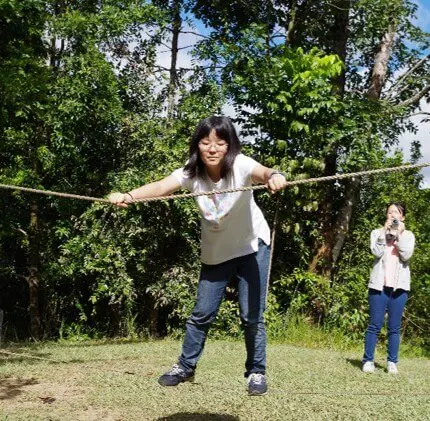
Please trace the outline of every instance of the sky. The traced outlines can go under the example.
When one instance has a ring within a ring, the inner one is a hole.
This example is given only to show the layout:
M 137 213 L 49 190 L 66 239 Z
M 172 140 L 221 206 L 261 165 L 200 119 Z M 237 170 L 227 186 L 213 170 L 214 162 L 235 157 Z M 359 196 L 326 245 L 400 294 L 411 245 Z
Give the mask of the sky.
M 417 140 L 421 143 L 421 148 L 422 158 L 417 162 L 422 163 L 430 163 L 430 122 L 421 122 L 425 115 L 411 117 L 411 120 L 418 126 L 418 132 L 415 134 L 408 132 L 401 135 L 399 142 L 399 146 L 403 151 L 405 155 L 405 160 L 409 160 L 410 156 L 410 147 L 412 141 Z M 413 23 L 430 33 L 430 0 L 421 0 L 416 2 L 418 6 L 417 20 Z M 422 188 L 430 188 L 430 167 L 426 167 L 420 171 L 424 177 Z M 422 112 L 430 112 L 430 104 L 422 100 L 420 104 Z
M 398 148 L 402 150 L 404 154 L 406 163 L 410 158 L 410 149 L 412 141 L 419 141 L 421 145 L 421 150 L 422 156 L 418 163 L 430 163 L 430 122 L 421 122 L 427 116 L 423 115 L 418 115 L 410 118 L 416 125 L 418 129 L 417 133 L 407 132 L 402 134 L 399 139 Z M 430 33 L 430 0 L 414 0 L 418 6 L 417 17 L 413 23 Z M 178 61 L 178 67 L 182 67 L 187 68 L 192 67 L 191 58 L 188 54 L 188 49 L 179 50 Z M 200 38 L 192 34 L 183 34 L 180 38 L 180 47 L 194 45 Z M 170 68 L 170 54 L 165 47 L 163 53 L 159 53 L 158 59 L 158 63 L 166 68 Z M 430 166 L 420 170 L 424 177 L 422 187 L 425 188 L 430 188 Z M 199 22 L 195 22 L 195 28 L 189 28 L 190 31 L 199 32 L 203 34 L 207 33 L 207 29 Z M 426 112 L 430 112 L 430 103 L 426 103 L 423 99 L 420 104 L 421 111 Z M 227 106 L 224 110 L 225 115 L 234 116 L 234 112 L 232 107 Z

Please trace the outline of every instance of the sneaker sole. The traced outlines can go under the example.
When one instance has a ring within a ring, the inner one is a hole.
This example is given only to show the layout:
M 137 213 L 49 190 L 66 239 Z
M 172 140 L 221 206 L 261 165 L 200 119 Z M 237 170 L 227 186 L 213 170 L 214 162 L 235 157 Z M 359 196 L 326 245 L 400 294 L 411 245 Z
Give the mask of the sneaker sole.
M 249 392 L 248 390 L 248 396 L 263 396 L 267 394 L 268 393 L 267 389 L 266 391 L 262 393 L 256 392 Z
M 194 383 L 195 379 L 194 375 L 193 377 L 188 378 L 184 380 L 181 380 L 179 383 L 175 384 L 165 384 L 159 381 L 157 381 L 159 385 L 163 386 L 164 387 L 175 387 L 182 383 L 189 382 Z

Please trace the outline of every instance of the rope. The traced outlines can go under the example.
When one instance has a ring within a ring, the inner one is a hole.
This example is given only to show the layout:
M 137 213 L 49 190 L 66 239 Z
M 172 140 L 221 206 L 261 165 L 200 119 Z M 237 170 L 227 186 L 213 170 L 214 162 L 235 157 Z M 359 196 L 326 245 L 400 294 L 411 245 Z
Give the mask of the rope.
M 429 167 L 430 163 L 424 163 L 420 164 L 409 164 L 396 167 L 385 168 L 363 171 L 320 177 L 297 180 L 287 181 L 286 188 L 297 185 L 330 181 L 339 180 L 369 175 L 393 172 Z M 267 189 L 267 185 L 257 185 L 233 189 L 217 190 L 202 192 L 188 193 L 154 197 L 140 199 L 136 199 L 133 203 L 140 202 L 149 202 L 176 199 L 192 198 L 205 195 L 207 196 L 216 194 L 231 193 L 242 191 L 250 191 Z M 82 200 L 86 200 L 95 202 L 110 203 L 108 199 L 73 194 L 58 192 L 47 190 L 42 190 L 6 184 L 0 184 L 0 188 L 4 189 L 15 190 L 52 196 Z
M 108 199 L 86 196 L 72 194 L 52 191 L 48 190 L 42 190 L 30 188 L 19 186 L 3 184 L 0 184 L 0 188 L 12 190 L 16 190 L 25 192 L 34 193 L 50 196 L 54 196 L 75 199 L 92 201 L 97 202 L 111 203 Z
M 266 304 L 266 308 L 267 306 L 269 289 L 271 273 L 272 271 L 272 265 L 274 253 L 275 243 L 276 232 L 278 220 L 279 210 L 280 199 L 281 195 L 278 195 L 275 209 L 275 213 L 273 223 L 271 237 L 270 253 L 268 270 L 266 284 L 266 298 L 265 296 Z
M 274 389 L 270 389 L 270 393 L 284 394 L 291 395 L 306 395 L 329 396 L 340 396 L 344 397 L 365 396 L 371 396 L 369 397 L 378 396 L 388 396 L 415 397 L 413 396 L 422 397 L 426 397 L 430 396 L 430 392 L 354 392 L 350 393 L 346 392 L 335 392 L 327 391 L 329 392 L 307 391 L 288 390 Z

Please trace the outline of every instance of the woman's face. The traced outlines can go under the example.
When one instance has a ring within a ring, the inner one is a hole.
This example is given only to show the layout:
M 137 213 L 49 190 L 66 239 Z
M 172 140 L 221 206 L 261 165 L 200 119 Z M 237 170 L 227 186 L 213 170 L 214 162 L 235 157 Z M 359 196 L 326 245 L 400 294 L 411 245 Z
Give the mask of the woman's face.
M 390 220 L 396 219 L 400 221 L 404 221 L 404 217 L 401 211 L 394 205 L 392 205 L 388 208 L 387 213 L 387 219 Z
M 217 167 L 221 168 L 228 149 L 228 142 L 218 137 L 214 128 L 207 137 L 201 139 L 199 143 L 199 151 L 200 157 L 205 166 L 214 168 Z

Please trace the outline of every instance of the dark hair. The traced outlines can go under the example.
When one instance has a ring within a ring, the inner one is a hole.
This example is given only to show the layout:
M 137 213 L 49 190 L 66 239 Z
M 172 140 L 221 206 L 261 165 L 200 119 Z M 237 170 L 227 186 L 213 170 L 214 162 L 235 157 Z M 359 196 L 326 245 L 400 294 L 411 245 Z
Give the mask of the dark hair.
M 393 205 L 396 206 L 399 211 L 404 217 L 406 214 L 406 207 L 403 203 L 397 202 L 391 202 L 387 205 L 385 214 L 386 213 L 388 212 L 389 207 Z
M 223 165 L 221 169 L 221 179 L 230 174 L 234 163 L 235 157 L 240 153 L 241 147 L 236 131 L 230 118 L 223 116 L 211 116 L 199 122 L 191 139 L 189 150 L 189 158 L 184 170 L 190 178 L 199 177 L 203 177 L 205 173 L 205 169 L 204 164 L 200 158 L 199 145 L 200 140 L 208 136 L 214 130 L 219 138 L 227 142 L 228 146 L 227 153 L 224 159 Z

